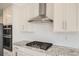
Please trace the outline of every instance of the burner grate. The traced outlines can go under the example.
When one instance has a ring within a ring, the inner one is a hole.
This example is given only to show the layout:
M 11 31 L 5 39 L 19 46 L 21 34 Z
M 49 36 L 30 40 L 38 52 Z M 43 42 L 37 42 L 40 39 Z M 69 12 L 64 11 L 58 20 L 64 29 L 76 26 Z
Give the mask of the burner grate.
M 36 41 L 32 41 L 34 42 L 27 43 L 26 46 L 28 46 L 41 49 L 45 50 L 49 50 L 47 49 L 50 48 L 53 44 L 52 43 L 42 42 Z

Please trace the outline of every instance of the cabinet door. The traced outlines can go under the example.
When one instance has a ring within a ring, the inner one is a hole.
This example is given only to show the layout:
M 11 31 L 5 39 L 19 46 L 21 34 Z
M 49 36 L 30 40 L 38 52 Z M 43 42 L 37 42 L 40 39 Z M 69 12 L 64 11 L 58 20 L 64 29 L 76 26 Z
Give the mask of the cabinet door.
M 6 8 L 3 10 L 3 24 L 6 25 L 11 25 L 12 23 L 12 7 L 10 6 Z
M 26 4 L 26 7 L 24 9 L 24 23 L 23 21 L 24 25 L 24 31 L 27 31 L 32 32 L 33 30 L 32 24 L 27 21 L 30 20 L 30 19 L 38 16 L 39 14 L 39 4 L 35 3 L 29 3 L 31 4 Z
M 65 6 L 65 14 L 66 26 L 66 32 L 73 32 L 77 31 L 77 5 L 74 3 L 67 3 Z
M 6 13 L 7 15 L 7 10 L 5 8 L 3 11 L 3 24 L 6 25 L 7 23 L 6 19 L 7 19 Z
M 12 52 L 5 49 L 3 49 L 3 56 L 12 56 Z
M 73 32 L 77 31 L 77 4 L 73 3 L 66 3 L 62 4 L 58 3 L 60 4 L 54 4 L 54 30 L 57 32 Z
M 16 54 L 17 52 L 17 56 L 34 56 L 29 53 L 27 53 L 29 51 L 26 51 L 26 53 L 24 51 L 18 50 L 17 50 Z
M 8 9 L 7 12 L 7 16 L 6 14 L 7 18 L 7 24 L 10 25 L 12 24 L 12 7 L 11 6 L 6 9 Z
M 77 30 L 79 33 L 79 2 L 77 5 Z
M 28 20 L 30 20 L 32 18 L 37 16 L 38 14 L 38 10 L 39 12 L 38 8 L 38 4 L 36 3 L 28 3 L 24 4 L 14 4 L 13 7 L 13 19 L 17 19 L 12 21 L 14 22 L 12 23 L 16 24 L 18 24 L 14 26 L 19 28 L 17 29 L 21 31 L 27 31 L 25 32 L 32 31 L 32 27 L 31 23 L 28 22 Z
M 64 9 L 64 4 L 59 3 L 55 3 L 54 6 L 54 31 L 57 32 L 64 32 L 65 31 L 64 26 L 64 16 L 65 18 L 64 14 L 65 10 Z
M 53 21 L 54 19 L 54 15 L 53 17 L 54 13 L 54 3 L 47 3 L 46 14 L 46 16 L 52 19 Z

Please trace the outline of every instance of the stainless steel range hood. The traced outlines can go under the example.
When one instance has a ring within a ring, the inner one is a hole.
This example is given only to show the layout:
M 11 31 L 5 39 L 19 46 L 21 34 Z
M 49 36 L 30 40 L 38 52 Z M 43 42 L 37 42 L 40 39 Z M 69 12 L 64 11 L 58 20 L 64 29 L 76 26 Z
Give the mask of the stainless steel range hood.
M 46 23 L 53 22 L 53 20 L 47 17 L 46 14 L 46 3 L 39 3 L 39 15 L 29 20 L 28 22 L 34 22 L 39 23 L 37 22 Z

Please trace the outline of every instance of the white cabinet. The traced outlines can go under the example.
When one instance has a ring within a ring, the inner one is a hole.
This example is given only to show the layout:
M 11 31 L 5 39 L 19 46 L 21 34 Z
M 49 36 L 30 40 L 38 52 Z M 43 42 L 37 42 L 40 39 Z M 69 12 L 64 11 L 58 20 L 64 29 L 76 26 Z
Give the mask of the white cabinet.
M 79 2 L 77 5 L 77 28 L 78 30 L 77 31 L 79 32 Z
M 13 20 L 14 22 L 12 23 L 16 23 L 17 21 L 18 25 L 15 25 L 19 27 L 19 30 L 23 31 L 27 31 L 32 32 L 33 30 L 32 24 L 27 21 L 30 20 L 30 19 L 38 16 L 39 14 L 39 4 L 37 3 L 28 3 L 30 4 L 26 3 L 28 4 L 16 4 L 12 5 L 15 7 L 13 7 L 13 11 L 14 15 L 13 13 L 14 17 L 13 18 L 17 20 Z M 52 4 L 47 4 L 47 9 L 46 7 L 47 11 L 46 10 L 47 13 L 46 14 L 49 18 L 53 19 L 53 4 L 51 3 Z M 52 25 L 53 25 L 53 24 L 52 23 Z
M 27 21 L 30 20 L 30 19 L 38 16 L 39 14 L 39 4 L 37 3 L 32 3 L 28 4 L 25 4 L 23 7 L 25 8 L 21 8 L 25 10 L 21 11 L 23 10 L 19 11 L 22 12 L 24 16 L 23 15 L 24 19 L 22 22 L 24 22 L 20 24 L 22 24 L 22 31 L 26 31 L 33 32 L 33 28 L 32 24 Z M 53 4 L 51 3 L 52 4 L 47 4 L 47 9 L 46 7 L 47 11 L 46 10 L 47 13 L 46 14 L 49 18 L 53 19 Z M 53 25 L 53 24 L 52 23 L 52 25 Z M 53 30 L 53 29 L 52 28 L 52 30 Z
M 67 24 L 66 25 L 66 31 L 68 32 L 72 32 L 75 31 L 73 32 L 77 31 L 77 25 L 76 27 L 77 21 L 77 4 L 73 3 L 74 4 L 67 3 L 65 9 L 65 16 L 66 18 L 65 19 Z
M 46 56 L 46 53 L 45 52 L 41 52 L 37 50 L 34 50 L 24 47 L 14 45 L 14 49 L 13 50 L 14 54 L 12 55 L 19 56 Z
M 39 6 L 36 2 L 36 4 L 32 3 L 29 4 L 26 4 L 26 7 L 24 9 L 24 20 L 22 24 L 24 25 L 23 31 L 27 31 L 32 32 L 33 31 L 32 28 L 33 30 L 32 24 L 27 21 L 34 17 L 37 17 L 39 14 Z
M 54 32 L 76 32 L 77 30 L 78 25 L 77 16 L 77 11 L 78 7 L 77 9 L 77 4 L 73 3 L 53 3 L 55 4 L 51 3 L 48 3 L 47 6 L 46 10 L 47 9 L 46 13 L 47 11 L 46 15 L 50 18 L 54 20 L 53 24 L 52 24 L 54 28 L 52 30 L 54 29 Z M 27 21 L 30 20 L 30 19 L 39 15 L 39 4 L 37 3 L 28 3 L 30 4 L 26 3 L 28 4 L 14 4 L 13 7 L 14 5 L 13 10 L 13 16 L 14 14 L 13 19 L 16 19 L 12 21 L 14 22 L 13 23 L 18 25 L 14 26 L 16 25 L 13 26 L 18 27 L 19 30 L 23 31 L 27 31 L 32 32 L 33 30 L 32 24 Z
M 12 23 L 12 7 L 10 6 L 4 9 L 3 10 L 3 24 L 6 25 L 11 25 Z
M 73 32 L 77 31 L 77 25 L 76 27 L 77 19 L 77 4 L 71 3 L 72 4 L 68 3 L 61 3 L 63 4 L 59 3 L 55 3 L 57 4 L 54 4 L 54 31 L 57 32 Z
M 23 31 L 29 32 L 33 32 L 33 28 L 32 24 L 27 21 L 34 17 L 37 17 L 39 14 L 39 4 L 37 3 L 28 3 L 30 4 L 26 3 L 28 4 L 13 4 L 13 21 L 14 27 L 18 27 L 18 30 Z M 54 20 L 53 17 L 54 11 L 52 10 L 54 10 L 53 8 L 54 4 L 53 3 L 48 3 L 47 6 L 46 10 L 47 8 L 46 15 L 47 16 L 52 19 Z M 18 25 L 15 25 L 16 24 Z M 53 25 L 53 24 L 52 23 L 52 25 Z M 53 30 L 53 29 L 52 28 L 52 30 Z
M 53 20 L 54 20 L 54 3 L 47 3 L 46 14 L 46 16 Z
M 13 7 L 13 20 L 14 18 L 13 23 L 18 25 L 15 26 L 17 26 L 19 30 L 24 31 L 32 31 L 32 25 L 27 21 L 34 17 L 38 16 L 38 12 L 39 14 L 38 10 L 39 12 L 38 8 L 39 10 L 38 5 L 37 3 L 27 3 L 25 4 L 14 4 Z
M 3 56 L 12 56 L 14 54 L 12 52 L 5 49 L 3 49 Z
M 65 31 L 64 26 L 64 4 L 60 4 L 56 3 L 55 5 L 54 3 L 54 31 L 57 32 L 64 32 Z

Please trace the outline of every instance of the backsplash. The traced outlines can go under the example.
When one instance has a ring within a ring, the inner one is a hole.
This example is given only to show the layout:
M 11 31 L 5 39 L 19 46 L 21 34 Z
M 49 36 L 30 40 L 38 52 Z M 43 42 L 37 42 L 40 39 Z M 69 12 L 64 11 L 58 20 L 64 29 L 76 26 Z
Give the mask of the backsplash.
M 68 33 L 62 32 L 53 32 L 53 30 L 49 31 L 48 28 L 50 27 L 48 25 L 47 29 L 46 28 L 46 27 L 41 26 L 41 27 L 37 25 L 35 30 L 35 28 L 34 27 L 35 31 L 33 33 L 23 32 L 22 32 L 18 30 L 13 30 L 15 31 L 14 36 L 14 42 L 21 41 L 21 40 L 25 40 L 36 41 L 34 40 L 39 41 L 41 41 L 50 42 L 54 44 L 55 46 L 55 44 L 58 45 L 70 47 L 77 48 L 79 48 L 79 43 L 78 45 L 79 41 L 79 38 L 78 40 L 79 36 L 79 33 L 75 32 L 66 32 Z M 47 31 L 48 30 L 46 33 L 45 28 Z M 38 27 L 37 28 L 37 26 L 38 26 Z M 41 28 L 38 28 L 39 27 Z M 51 27 L 51 29 L 52 29 L 52 28 Z

